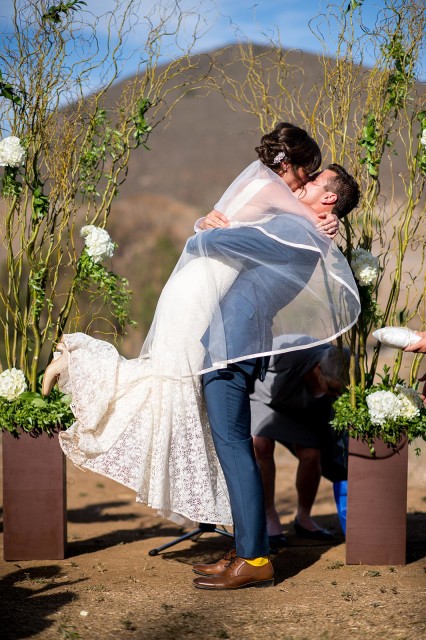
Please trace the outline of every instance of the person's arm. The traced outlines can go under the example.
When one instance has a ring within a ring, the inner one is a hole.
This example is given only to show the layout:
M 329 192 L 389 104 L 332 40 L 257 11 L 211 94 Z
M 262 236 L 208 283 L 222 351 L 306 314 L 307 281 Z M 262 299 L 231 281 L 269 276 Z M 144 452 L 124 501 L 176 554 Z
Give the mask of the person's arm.
M 186 250 L 190 253 L 198 253 L 199 249 L 206 251 L 210 257 L 214 257 L 225 256 L 230 257 L 234 254 L 251 255 L 255 260 L 259 251 L 264 254 L 265 250 L 260 247 L 261 241 L 257 236 L 265 237 L 258 231 L 249 227 L 240 227 L 236 228 L 220 228 L 208 229 L 206 233 L 200 234 L 189 238 L 186 244 Z
M 415 333 L 421 337 L 421 340 L 418 341 L 408 346 L 404 349 L 405 352 L 424 353 L 426 353 L 426 331 L 422 332 L 416 331 Z
M 212 210 L 209 214 L 197 220 L 194 226 L 194 231 L 197 232 L 201 230 L 230 227 L 230 223 L 227 217 L 222 213 L 216 210 Z M 331 213 L 325 214 L 318 214 L 319 221 L 316 226 L 319 232 L 327 236 L 332 239 L 337 235 L 339 227 L 339 219 L 335 214 Z
M 197 220 L 194 227 L 195 232 L 208 229 L 229 227 L 230 225 L 228 218 L 222 213 L 216 210 L 212 210 L 209 214 Z
M 276 241 L 254 227 L 243 226 L 232 228 L 217 228 L 209 230 L 204 233 L 193 236 L 186 242 L 186 250 L 190 253 L 198 253 L 201 245 L 201 251 L 205 250 L 209 257 L 232 259 L 239 259 L 246 257 L 252 267 L 256 262 L 263 263 L 285 264 L 294 257 L 294 249 Z M 309 251 L 309 254 L 314 253 L 317 260 L 318 253 Z

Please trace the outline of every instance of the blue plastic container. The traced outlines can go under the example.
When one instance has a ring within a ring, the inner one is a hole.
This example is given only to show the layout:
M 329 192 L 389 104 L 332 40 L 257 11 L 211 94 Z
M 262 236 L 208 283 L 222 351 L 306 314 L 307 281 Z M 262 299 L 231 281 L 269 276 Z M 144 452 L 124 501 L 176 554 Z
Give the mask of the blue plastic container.
M 347 501 L 347 491 L 348 483 L 346 479 L 342 481 L 338 481 L 333 483 L 333 488 L 336 505 L 337 510 L 340 523 L 343 533 L 346 534 L 346 523 Z

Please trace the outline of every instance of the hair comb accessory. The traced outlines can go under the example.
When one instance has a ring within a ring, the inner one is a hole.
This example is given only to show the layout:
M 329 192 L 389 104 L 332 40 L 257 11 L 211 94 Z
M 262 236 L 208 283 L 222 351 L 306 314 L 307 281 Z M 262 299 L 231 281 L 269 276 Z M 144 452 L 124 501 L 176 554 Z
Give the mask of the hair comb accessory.
M 277 164 L 283 161 L 287 160 L 287 158 L 285 152 L 280 152 L 274 157 L 273 162 L 275 164 Z

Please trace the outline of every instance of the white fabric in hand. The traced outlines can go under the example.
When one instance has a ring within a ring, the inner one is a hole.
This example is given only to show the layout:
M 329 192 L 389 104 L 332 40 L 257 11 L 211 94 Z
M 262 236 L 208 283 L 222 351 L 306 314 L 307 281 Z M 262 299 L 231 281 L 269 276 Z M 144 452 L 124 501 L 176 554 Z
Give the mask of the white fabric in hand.
M 403 349 L 417 342 L 421 339 L 415 332 L 406 327 L 384 327 L 373 332 L 372 334 L 377 340 L 381 341 L 384 345 L 395 348 Z

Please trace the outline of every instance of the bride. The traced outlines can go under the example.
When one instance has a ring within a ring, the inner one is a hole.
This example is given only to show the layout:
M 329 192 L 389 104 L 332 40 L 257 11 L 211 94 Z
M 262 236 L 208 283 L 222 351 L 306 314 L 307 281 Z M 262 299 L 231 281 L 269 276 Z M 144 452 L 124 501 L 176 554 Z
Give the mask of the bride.
M 327 228 L 329 220 L 321 222 L 315 212 L 292 195 L 319 166 L 320 158 L 318 146 L 303 130 L 282 122 L 263 139 L 257 150 L 261 159 L 254 162 L 231 184 L 215 208 L 230 220 L 230 228 L 248 227 L 271 236 L 291 257 L 297 252 L 315 253 L 316 268 L 307 268 L 305 282 L 294 282 L 294 272 L 283 264 L 262 264 L 262 268 L 271 270 L 280 287 L 301 291 L 274 315 L 272 330 L 256 333 L 256 342 L 234 348 L 227 338 L 227 318 L 220 302 L 242 274 L 255 276 L 260 260 L 251 254 L 249 238 L 246 246 L 229 254 L 210 254 L 201 238 L 216 231 L 206 230 L 190 238 L 159 299 L 153 323 L 138 358 L 125 360 L 111 344 L 82 333 L 65 334 L 56 348 L 60 354 L 47 368 L 43 382 L 43 393 L 47 394 L 56 382 L 62 391 L 72 395 L 71 408 L 77 420 L 69 430 L 60 433 L 60 443 L 66 455 L 77 465 L 111 478 L 136 491 L 138 500 L 155 509 L 162 515 L 180 523 L 187 521 L 232 525 L 232 517 L 225 480 L 215 452 L 201 389 L 201 374 L 250 357 L 286 351 L 285 336 L 296 332 L 317 336 L 309 346 L 328 341 L 347 330 L 356 319 L 359 309 L 357 291 L 347 262 L 328 237 L 316 229 L 318 222 Z

